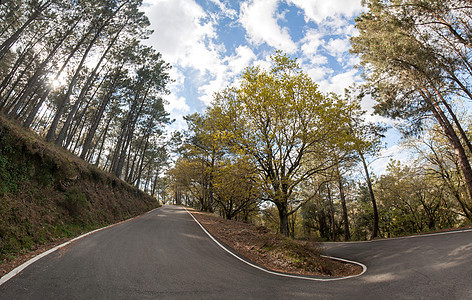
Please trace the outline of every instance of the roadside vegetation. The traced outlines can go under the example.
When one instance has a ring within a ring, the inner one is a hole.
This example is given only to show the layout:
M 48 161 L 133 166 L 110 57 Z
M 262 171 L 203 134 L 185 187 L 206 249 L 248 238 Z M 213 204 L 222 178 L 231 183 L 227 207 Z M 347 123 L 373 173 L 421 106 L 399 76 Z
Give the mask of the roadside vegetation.
M 67 151 L 44 142 L 39 136 L 20 127 L 0 116 L 0 265 L 12 261 L 17 257 L 40 248 L 44 245 L 50 245 L 67 238 L 71 238 L 85 232 L 133 217 L 148 211 L 158 206 L 158 202 L 152 197 L 116 177 L 97 168 L 71 155 Z
M 18 254 L 58 238 L 75 236 L 81 232 L 139 214 L 156 206 L 156 199 L 190 206 L 205 212 L 214 212 L 227 219 L 262 225 L 287 237 L 315 241 L 364 240 L 467 226 L 472 223 L 471 115 L 472 41 L 472 8 L 467 0 L 365 0 L 366 10 L 354 21 L 360 33 L 351 39 L 352 51 L 360 60 L 359 68 L 365 79 L 364 84 L 347 89 L 343 95 L 323 93 L 295 59 L 279 51 L 272 55 L 269 68 L 249 65 L 234 84 L 216 93 L 212 104 L 203 112 L 186 116 L 188 127 L 185 133 L 167 133 L 164 127 L 172 122 L 164 108 L 170 67 L 154 49 L 142 43 L 149 35 L 149 21 L 141 10 L 142 0 L 93 1 L 57 0 L 0 1 L 0 243 L 0 260 L 9 260 Z M 381 176 L 372 171 L 372 163 L 382 155 L 385 124 L 366 122 L 367 117 L 360 105 L 366 98 L 375 100 L 374 113 L 388 119 L 403 135 L 403 149 L 414 154 L 407 164 L 390 161 Z M 289 246 L 296 252 L 297 245 L 283 238 L 281 244 L 267 245 L 268 250 Z M 174 151 L 178 158 L 170 165 L 169 159 Z
M 157 206 L 156 196 L 162 185 L 162 169 L 168 162 L 172 134 L 165 134 L 164 126 L 171 123 L 162 98 L 168 93 L 166 86 L 170 81 L 168 73 L 170 67 L 156 50 L 141 43 L 150 35 L 148 19 L 140 9 L 142 0 L 120 1 L 9 0 L 0 2 L 0 262 L 9 261 L 21 254 L 64 237 L 70 238 L 83 232 L 141 214 Z
M 168 173 L 167 199 L 205 211 L 215 212 L 226 218 L 253 222 L 292 237 L 327 241 L 356 240 L 391 237 L 471 225 L 472 220 L 471 115 L 472 92 L 470 88 L 472 43 L 471 9 L 469 1 L 365 0 L 366 11 L 355 20 L 360 34 L 351 38 L 352 52 L 360 57 L 360 68 L 366 80 L 362 86 L 353 86 L 342 95 L 320 93 L 316 85 L 302 69 L 296 60 L 281 52 L 274 53 L 269 69 L 256 66 L 247 67 L 236 85 L 229 86 L 215 95 L 213 103 L 202 113 L 187 116 L 188 128 L 176 164 Z M 407 164 L 391 160 L 381 175 L 374 174 L 370 164 L 381 156 L 385 124 L 368 123 L 359 103 L 368 96 L 376 101 L 375 113 L 386 118 L 404 135 L 401 147 L 412 155 Z
M 221 242 L 254 263 L 269 270 L 285 273 L 304 275 L 327 276 L 337 277 L 354 275 L 362 273 L 362 267 L 358 265 L 335 260 L 321 256 L 322 250 L 319 243 L 312 241 L 301 241 L 292 239 L 271 231 L 265 227 L 255 225 L 245 222 L 224 219 L 215 215 L 194 210 L 189 210 L 192 214 L 205 228 L 209 232 Z
M 170 81 L 168 72 L 170 67 L 156 50 L 141 43 L 150 35 L 148 19 L 140 9 L 142 0 L 110 1 L 106 0 L 92 1 L 34 0 L 30 1 L 10 0 L 0 2 L 0 110 L 1 114 L 44 137 L 46 141 L 63 148 L 105 171 L 109 172 L 154 196 L 161 185 L 160 175 L 168 159 L 168 148 L 173 134 L 165 134 L 165 125 L 172 122 L 164 108 L 164 96 L 168 93 L 167 85 Z

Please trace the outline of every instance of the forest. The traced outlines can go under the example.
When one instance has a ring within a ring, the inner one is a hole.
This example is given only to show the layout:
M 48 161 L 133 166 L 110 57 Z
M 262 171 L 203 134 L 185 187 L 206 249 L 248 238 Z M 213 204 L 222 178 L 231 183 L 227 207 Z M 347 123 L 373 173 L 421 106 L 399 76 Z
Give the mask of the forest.
M 0 109 L 2 114 L 41 135 L 48 141 L 115 175 L 153 195 L 161 184 L 160 174 L 167 163 L 170 139 L 165 133 L 165 125 L 171 122 L 164 108 L 164 97 L 168 92 L 166 86 L 170 81 L 168 73 L 170 65 L 163 61 L 160 53 L 142 43 L 151 33 L 147 28 L 150 22 L 140 9 L 142 4 L 141 0 L 104 1 L 11 0 L 0 2 Z
M 142 0 L 8 0 L 0 2 L 0 114 L 43 136 L 47 141 L 120 178 L 162 201 L 172 201 L 233 219 L 264 225 L 287 236 L 328 241 L 374 239 L 466 226 L 472 223 L 472 158 L 470 105 L 472 100 L 472 4 L 466 0 L 365 0 L 365 11 L 354 21 L 359 34 L 351 38 L 351 52 L 358 56 L 365 84 L 349 87 L 343 95 L 322 92 L 294 58 L 280 51 L 272 54 L 269 69 L 249 65 L 240 76 L 237 84 L 231 85 L 215 94 L 212 104 L 203 112 L 186 115 L 187 129 L 184 133 L 169 133 L 166 128 L 172 121 L 164 107 L 171 79 L 169 75 L 170 66 L 155 49 L 142 43 L 150 36 L 149 21 L 141 10 Z M 383 146 L 384 125 L 366 122 L 366 112 L 361 109 L 361 102 L 368 98 L 375 100 L 375 113 L 393 120 L 402 134 L 402 147 L 414 155 L 407 165 L 391 160 L 381 175 L 373 174 L 370 164 L 378 158 Z
M 470 115 L 471 88 L 472 8 L 469 1 L 371 0 L 365 1 L 366 10 L 354 22 L 360 34 L 351 38 L 351 52 L 360 58 L 359 68 L 365 79 L 364 85 L 351 87 L 342 95 L 321 93 L 318 87 L 302 69 L 296 60 L 281 52 L 274 53 L 269 70 L 252 65 L 243 72 L 240 84 L 228 87 L 215 95 L 213 103 L 205 112 L 187 116 L 188 129 L 180 150 L 180 157 L 169 171 L 168 191 L 177 203 L 185 203 L 205 211 L 215 212 L 226 218 L 255 222 L 296 238 L 313 238 L 328 241 L 385 238 L 470 225 L 472 220 L 471 122 Z M 385 126 L 367 122 L 359 103 L 368 97 L 376 100 L 375 113 L 393 120 L 403 136 L 402 147 L 413 155 L 406 165 L 392 159 L 381 175 L 372 174 L 369 164 L 377 159 L 382 149 Z

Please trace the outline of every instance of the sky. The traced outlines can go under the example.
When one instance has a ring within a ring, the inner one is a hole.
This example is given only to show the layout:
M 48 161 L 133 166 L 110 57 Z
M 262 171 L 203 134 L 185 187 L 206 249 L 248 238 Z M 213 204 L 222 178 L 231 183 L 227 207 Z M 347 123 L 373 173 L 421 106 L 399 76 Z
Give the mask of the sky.
M 172 65 L 170 74 L 174 81 L 169 87 L 171 92 L 166 98 L 167 102 L 166 109 L 176 121 L 170 126 L 169 130 L 180 130 L 187 128 L 183 116 L 196 112 L 203 112 L 212 100 L 213 94 L 234 83 L 245 68 L 252 65 L 268 66 L 269 57 L 278 49 L 297 59 L 302 68 L 318 84 L 321 91 L 343 94 L 344 89 L 356 83 L 362 83 L 361 72 L 353 67 L 359 63 L 359 58 L 349 52 L 350 46 L 349 37 L 358 34 L 353 21 L 363 10 L 360 0 L 244 0 L 240 1 L 224 0 L 144 0 L 143 8 L 151 23 L 151 29 L 155 31 L 146 42 L 162 53 L 164 60 Z M 382 173 L 390 157 L 401 160 L 408 159 L 398 143 L 398 134 L 391 128 L 385 141 L 386 145 L 381 154 L 383 158 L 377 159 L 371 164 L 375 173 Z M 382 121 L 392 125 L 392 121 L 371 115 L 373 102 L 367 98 L 362 104 L 370 121 Z

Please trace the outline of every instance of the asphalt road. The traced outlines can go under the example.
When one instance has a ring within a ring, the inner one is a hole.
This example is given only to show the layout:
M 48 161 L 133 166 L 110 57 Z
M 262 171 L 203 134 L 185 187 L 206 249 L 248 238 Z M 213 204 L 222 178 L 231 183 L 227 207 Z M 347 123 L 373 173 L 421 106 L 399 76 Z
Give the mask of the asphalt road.
M 363 276 L 343 280 L 323 282 L 283 277 L 269 274 L 243 263 L 222 249 L 208 237 L 185 210 L 179 207 L 165 206 L 141 217 L 95 233 L 79 240 L 39 260 L 5 283 L 0 288 L 0 299 L 159 299 L 163 298 L 206 299 L 296 299 L 300 298 L 323 299 L 472 299 L 472 231 L 451 234 L 357 243 L 334 243 L 325 245 L 327 254 L 363 262 L 369 268 Z

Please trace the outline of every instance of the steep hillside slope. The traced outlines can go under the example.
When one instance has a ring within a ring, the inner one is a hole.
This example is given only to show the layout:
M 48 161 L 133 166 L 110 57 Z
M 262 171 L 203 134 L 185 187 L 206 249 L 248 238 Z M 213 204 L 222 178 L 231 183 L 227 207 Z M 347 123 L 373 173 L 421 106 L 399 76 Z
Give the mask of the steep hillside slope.
M 126 219 L 141 214 L 158 206 L 155 199 L 112 175 L 90 165 L 65 151 L 45 142 L 35 134 L 20 127 L 0 116 L 0 263 L 9 261 L 19 254 L 36 248 L 40 245 L 65 237 L 72 237 L 89 230 Z

